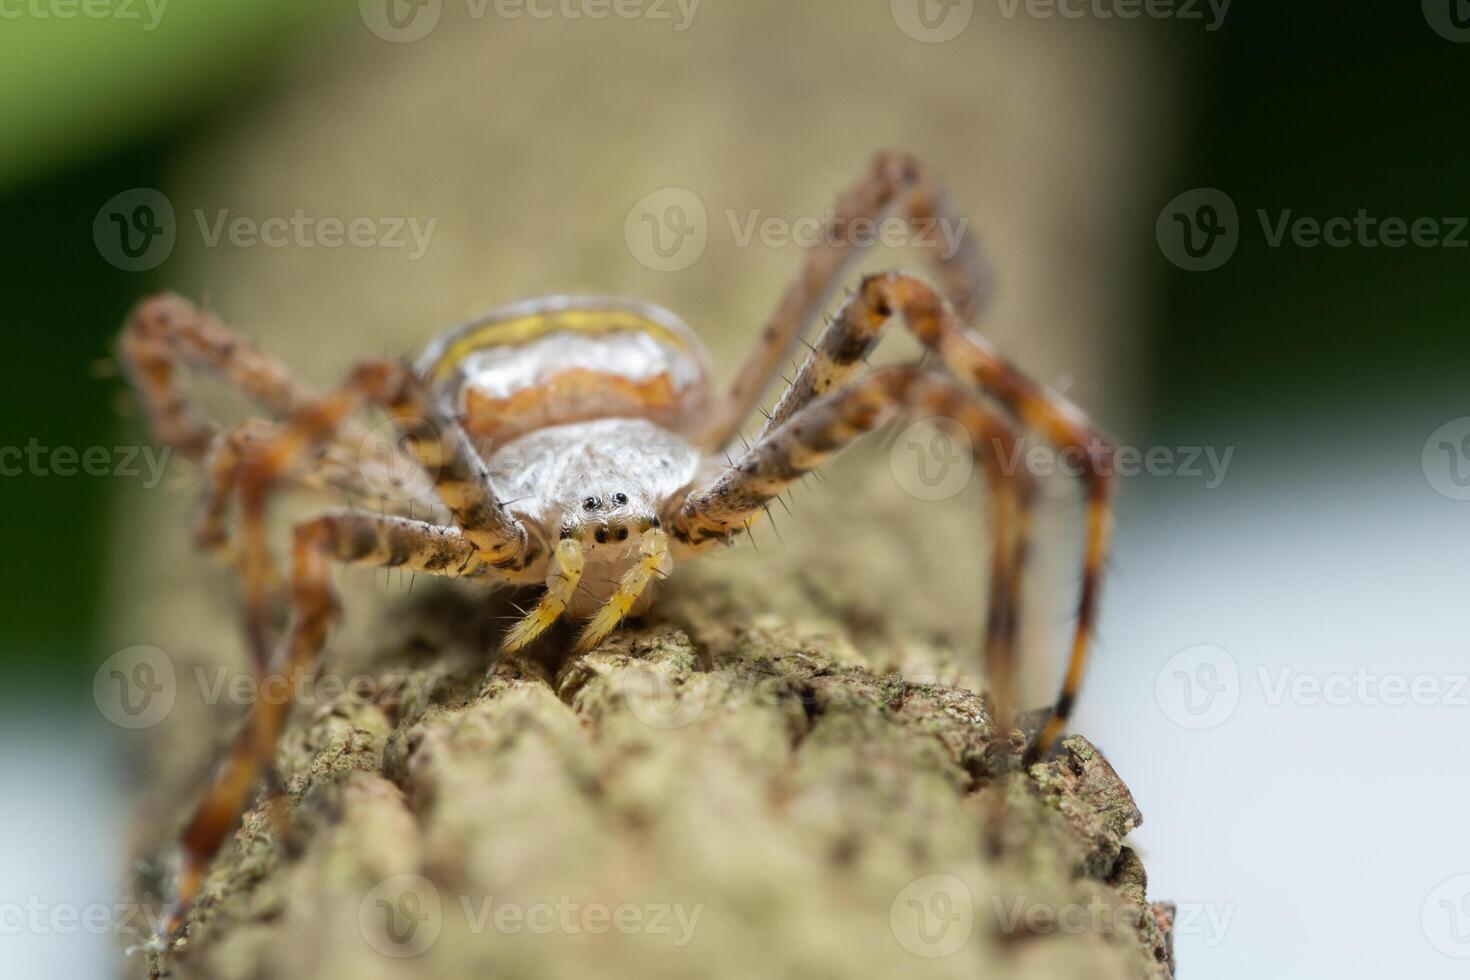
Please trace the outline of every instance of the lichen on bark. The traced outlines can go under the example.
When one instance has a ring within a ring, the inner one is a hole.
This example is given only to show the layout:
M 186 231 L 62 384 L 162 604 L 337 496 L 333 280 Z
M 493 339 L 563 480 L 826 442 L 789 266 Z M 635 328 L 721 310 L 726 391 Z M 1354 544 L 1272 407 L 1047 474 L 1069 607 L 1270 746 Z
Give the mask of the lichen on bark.
M 410 600 L 387 601 L 345 578 L 346 624 L 332 637 L 322 674 L 379 677 L 370 697 L 296 709 L 277 758 L 292 816 L 286 841 L 255 811 L 215 866 L 186 948 L 172 963 L 178 977 L 687 975 L 1157 977 L 1167 970 L 1167 915 L 1146 903 L 1142 865 L 1122 840 L 1137 817 L 1126 791 L 1086 743 L 1072 739 L 1055 763 L 997 779 L 991 725 L 969 651 L 983 621 L 983 523 L 976 495 L 921 502 L 899 488 L 881 447 L 855 447 L 826 470 L 828 482 L 798 494 L 773 546 L 680 566 L 646 625 L 620 632 L 591 657 L 567 663 L 565 636 L 551 636 L 532 657 L 495 660 L 494 607 L 421 581 Z M 1128 250 L 1104 249 L 1078 264 L 1077 241 L 1106 241 L 1160 173 L 1165 67 L 1139 35 L 1065 41 L 1036 23 L 965 32 L 942 57 L 887 30 L 850 30 L 835 6 L 749 0 L 672 43 L 643 23 L 560 19 L 489 31 L 451 3 L 430 39 L 387 47 L 364 31 L 341 47 L 300 49 L 289 85 L 200 136 L 167 192 L 187 209 L 245 208 L 252 215 L 402 215 L 439 218 L 431 250 L 416 262 L 395 249 L 218 249 L 181 234 L 167 285 L 197 297 L 307 382 L 325 391 L 362 355 L 411 355 L 439 328 L 506 301 L 570 289 L 637 295 L 679 311 L 709 346 L 716 378 L 736 371 L 800 256 L 713 233 L 696 267 L 674 276 L 634 262 L 623 236 L 629 206 L 657 186 L 695 188 L 712 215 L 819 215 L 881 145 L 916 152 L 937 169 L 995 258 L 998 287 L 986 333 L 1040 380 L 1076 372 L 1075 397 L 1107 424 L 1120 427 L 1141 384 L 1127 310 L 1137 288 Z M 188 549 L 187 518 L 199 477 L 189 473 L 175 499 L 138 495 L 125 503 L 115 553 L 116 648 L 143 642 L 165 649 L 185 677 L 195 664 L 248 671 L 234 616 L 235 582 Z M 169 838 L 229 724 L 181 683 L 178 706 L 146 739 L 137 852 L 152 856 Z M 687 944 L 656 931 L 499 929 L 477 918 L 489 898 L 493 908 L 679 906 L 702 909 Z M 441 901 L 436 942 L 416 956 L 387 957 L 366 941 L 380 882 L 417 874 Z M 1074 597 L 1040 587 L 1027 595 L 1026 649 L 1051 690 L 1046 629 Z M 1037 533 L 1037 583 L 1070 580 L 1077 549 L 1047 515 Z M 1125 911 L 1102 928 L 1047 927 L 1046 917 L 1096 901 Z M 729 85 L 715 66 L 749 66 L 752 51 L 780 69 L 781 85 Z M 730 134 L 759 134 L 771 145 L 810 146 L 800 159 L 731 151 Z M 1000 858 L 991 855 L 990 821 L 999 793 L 1009 803 Z M 911 265 L 919 256 L 884 248 L 872 268 Z M 478 93 L 516 91 L 485 116 Z M 1068 221 L 1046 220 L 1062 189 Z M 853 65 L 862 65 L 863 97 L 853 98 Z M 879 357 L 903 356 L 901 334 Z M 589 91 L 587 77 L 618 80 Z
M 999 750 L 985 696 L 971 689 L 916 681 L 860 652 L 841 633 L 732 615 L 740 600 L 716 572 L 669 589 L 650 621 L 621 631 L 590 656 L 567 656 L 568 636 L 556 634 L 529 656 L 489 657 L 485 601 L 444 586 L 395 603 L 397 626 L 362 649 L 338 643 L 322 670 L 384 678 L 352 698 L 297 712 L 277 756 L 291 819 L 283 842 L 263 806 L 251 811 L 214 869 L 172 973 L 178 977 L 463 976 L 841 976 L 1170 977 L 1170 909 L 1147 903 L 1143 865 L 1124 839 L 1141 818 L 1125 786 L 1090 742 L 1073 735 L 1052 759 L 1021 772 L 1013 754 Z

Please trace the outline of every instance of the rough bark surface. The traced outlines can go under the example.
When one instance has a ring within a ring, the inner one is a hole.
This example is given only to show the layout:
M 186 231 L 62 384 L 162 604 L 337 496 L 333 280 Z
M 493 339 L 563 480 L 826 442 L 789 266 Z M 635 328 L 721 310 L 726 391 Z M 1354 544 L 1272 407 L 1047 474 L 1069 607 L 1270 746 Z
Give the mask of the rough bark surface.
M 781 544 L 758 525 L 759 544 L 678 569 L 646 625 L 618 633 L 595 655 L 567 663 L 564 636 L 549 637 L 533 659 L 494 660 L 493 605 L 421 580 L 407 599 L 344 581 L 345 622 L 331 640 L 323 676 L 380 678 L 370 698 L 296 709 L 279 758 L 293 820 L 285 844 L 256 812 L 214 868 L 178 977 L 753 976 L 1159 977 L 1168 974 L 1168 913 L 1146 903 L 1142 865 L 1123 839 L 1139 818 L 1124 786 L 1085 740 L 1028 773 L 995 774 L 991 723 L 973 673 L 984 591 L 983 521 L 976 492 L 937 502 L 908 494 L 884 447 L 846 453 L 782 515 Z M 710 346 L 717 378 L 731 376 L 798 260 L 798 248 L 740 244 L 733 218 L 820 215 L 880 147 L 914 151 L 941 173 L 993 259 L 999 288 L 985 330 L 1042 381 L 1076 375 L 1071 393 L 1107 426 L 1122 425 L 1139 385 L 1130 329 L 1136 255 L 1113 244 L 1126 218 L 1148 212 L 1170 86 L 1146 35 L 1002 16 L 977 4 L 974 25 L 946 45 L 920 44 L 898 29 L 885 4 L 750 2 L 710 5 L 686 33 L 643 19 L 470 19 L 463 4 L 445 4 L 439 28 L 418 43 L 388 46 L 362 29 L 298 50 L 281 92 L 204 134 L 168 189 L 180 216 L 179 247 L 162 283 L 199 299 L 317 388 L 336 384 L 358 357 L 412 352 L 438 329 L 501 302 L 568 289 L 642 296 L 679 311 Z M 194 669 L 244 671 L 232 578 L 189 550 L 185 528 L 199 476 L 176 470 L 176 492 L 125 500 L 114 555 L 114 649 L 144 642 L 168 652 L 181 682 L 174 712 L 142 739 L 137 853 L 157 854 L 229 729 L 227 704 L 203 704 Z M 224 210 L 249 217 L 406 215 L 436 222 L 428 250 L 206 247 L 194 225 Z M 692 187 L 709 209 L 709 244 L 695 266 L 674 275 L 643 266 L 624 239 L 630 207 L 651 190 Z M 1045 511 L 1027 612 L 1028 704 L 1050 695 L 1058 667 L 1044 656 L 1074 596 L 1043 583 L 1073 581 L 1077 553 L 1060 506 Z M 440 912 L 390 957 L 368 941 L 394 911 L 437 896 Z M 685 944 L 673 911 L 628 932 L 596 918 L 635 906 L 700 910 Z M 914 254 L 881 248 L 866 267 L 911 265 Z M 414 900 L 391 891 L 403 874 L 429 883 Z M 990 826 L 1001 793 L 1008 813 L 995 857 Z M 899 338 L 879 358 L 914 356 Z
M 748 976 L 1170 977 L 1170 909 L 1146 901 L 1144 868 L 1124 838 L 1142 819 L 1123 783 L 1089 742 L 1074 735 L 1053 759 L 1019 773 L 1012 754 L 998 752 L 984 695 L 873 668 L 840 635 L 750 624 L 714 575 L 665 595 L 654 621 L 622 632 L 589 657 L 563 659 L 564 636 L 543 646 L 540 657 L 484 660 L 491 630 L 483 599 L 440 588 L 400 602 L 399 627 L 364 656 L 340 643 L 325 669 L 387 678 L 371 695 L 297 714 L 279 757 L 292 816 L 284 848 L 263 807 L 248 814 L 236 842 L 216 865 L 174 974 L 181 977 Z

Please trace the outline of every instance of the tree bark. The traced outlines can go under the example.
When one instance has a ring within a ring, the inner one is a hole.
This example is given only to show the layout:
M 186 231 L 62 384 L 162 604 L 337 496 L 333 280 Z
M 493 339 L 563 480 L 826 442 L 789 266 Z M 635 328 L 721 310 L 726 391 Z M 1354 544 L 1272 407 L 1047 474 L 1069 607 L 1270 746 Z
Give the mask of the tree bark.
M 646 625 L 621 631 L 591 657 L 568 659 L 564 634 L 547 638 L 532 657 L 499 659 L 485 601 L 423 581 L 384 611 L 381 590 L 343 589 L 347 623 L 332 637 L 323 677 L 372 676 L 371 696 L 295 709 L 279 758 L 291 819 L 284 843 L 262 812 L 251 812 L 216 866 L 174 973 L 180 977 L 775 976 L 1163 977 L 1169 974 L 1169 910 L 1146 903 L 1142 863 L 1123 839 L 1140 818 L 1123 784 L 1086 740 L 1070 738 L 1056 758 L 1021 774 L 1002 762 L 973 663 L 983 612 L 984 529 L 976 493 L 938 502 L 906 494 L 888 450 L 872 445 L 845 453 L 782 519 L 781 545 L 759 524 L 759 545 L 678 568 Z M 204 133 L 170 188 L 181 230 L 166 284 L 197 297 L 319 389 L 335 384 L 360 356 L 409 353 L 442 326 L 511 299 L 573 289 L 641 295 L 681 312 L 710 346 L 716 378 L 731 376 L 799 259 L 795 248 L 741 244 L 731 222 L 821 215 L 881 146 L 917 152 L 942 175 L 993 259 L 999 289 L 985 331 L 1042 381 L 1076 372 L 1072 395 L 1108 426 L 1122 426 L 1141 387 L 1132 314 L 1140 255 L 1108 244 L 1139 213 L 1152 214 L 1171 85 L 1146 35 L 999 17 L 977 4 L 975 25 L 944 46 L 907 39 L 881 3 L 855 19 L 845 3 L 748 2 L 712 9 L 686 34 L 628 21 L 477 22 L 452 3 L 430 38 L 388 46 L 363 29 L 332 46 L 302 48 L 279 94 Z M 180 494 L 127 500 L 115 550 L 113 647 L 145 643 L 166 650 L 185 680 L 196 665 L 244 670 L 231 580 L 186 546 L 192 474 Z M 171 716 L 145 737 L 137 852 L 152 855 L 168 840 L 227 724 L 184 682 Z M 230 217 L 407 215 L 437 222 L 430 250 L 410 262 L 404 249 L 207 247 L 195 226 L 227 209 Z M 708 248 L 677 276 L 640 266 L 623 239 L 632 204 L 671 184 L 695 189 L 708 208 Z M 1054 690 L 1047 629 L 1074 599 L 1036 587 L 1027 594 L 1028 704 Z M 1038 520 L 1036 583 L 1073 581 L 1078 547 L 1055 531 L 1057 506 Z M 873 265 L 912 265 L 917 255 L 881 249 Z
M 1171 977 L 1170 907 L 1146 902 L 1144 868 L 1124 837 L 1142 819 L 1123 783 L 1090 742 L 1073 735 L 1052 760 L 1018 771 L 1018 736 L 999 751 L 985 697 L 968 688 L 876 671 L 841 636 L 776 624 L 752 625 L 738 595 L 716 573 L 669 591 L 651 622 L 620 632 L 591 656 L 566 657 L 567 636 L 554 635 L 536 655 L 484 660 L 492 629 L 482 600 L 443 586 L 399 602 L 396 631 L 363 650 L 338 645 L 323 672 L 378 680 L 329 706 L 298 709 L 278 757 L 292 817 L 284 843 L 264 806 L 247 813 L 237 839 L 216 863 L 172 974 L 181 977 L 731 976 Z

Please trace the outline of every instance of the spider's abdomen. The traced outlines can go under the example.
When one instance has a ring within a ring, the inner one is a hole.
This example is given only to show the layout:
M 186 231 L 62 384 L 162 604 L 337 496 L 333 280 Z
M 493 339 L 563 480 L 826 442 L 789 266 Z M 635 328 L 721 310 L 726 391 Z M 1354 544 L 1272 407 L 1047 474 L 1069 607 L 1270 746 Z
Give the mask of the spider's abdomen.
M 593 296 L 548 296 L 505 306 L 443 334 L 424 351 L 417 368 L 477 440 L 505 441 L 547 426 L 605 418 L 642 418 L 681 433 L 703 406 L 706 396 L 706 357 L 701 343 L 681 320 L 659 307 L 630 300 Z

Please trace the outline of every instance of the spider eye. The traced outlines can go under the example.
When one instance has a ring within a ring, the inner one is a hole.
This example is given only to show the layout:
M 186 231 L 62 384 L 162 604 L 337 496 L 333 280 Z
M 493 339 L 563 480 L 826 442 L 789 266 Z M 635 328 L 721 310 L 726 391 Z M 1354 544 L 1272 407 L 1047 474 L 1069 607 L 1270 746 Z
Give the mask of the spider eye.
M 620 492 L 614 494 L 612 497 L 613 503 L 620 506 L 628 503 L 628 498 L 626 494 Z
M 582 503 L 583 509 L 590 511 L 595 510 L 601 506 L 601 499 L 595 496 L 588 496 Z
M 599 528 L 595 533 L 595 538 L 598 543 L 605 543 L 607 540 L 607 533 L 605 529 Z

